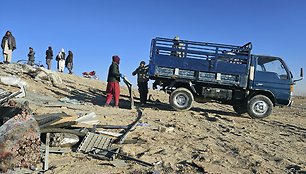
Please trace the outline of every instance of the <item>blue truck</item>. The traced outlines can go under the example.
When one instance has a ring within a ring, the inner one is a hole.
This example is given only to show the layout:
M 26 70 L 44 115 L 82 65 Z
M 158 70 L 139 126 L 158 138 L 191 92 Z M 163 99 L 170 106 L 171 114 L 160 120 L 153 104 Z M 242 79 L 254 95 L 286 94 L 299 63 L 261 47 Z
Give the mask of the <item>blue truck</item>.
M 300 79 L 294 80 L 291 72 L 283 60 L 279 57 L 251 54 L 252 44 L 250 43 L 240 46 L 214 43 L 198 42 L 177 39 L 159 38 L 152 39 L 151 46 L 149 68 L 148 74 L 150 79 L 155 81 L 153 84 L 153 89 L 159 88 L 169 94 L 169 101 L 171 106 L 176 110 L 181 111 L 191 109 L 193 101 L 200 102 L 217 102 L 233 106 L 234 111 L 238 114 L 248 113 L 252 118 L 263 118 L 270 115 L 274 106 L 290 105 L 292 101 L 293 86 L 295 82 L 303 78 L 303 71 L 301 67 Z

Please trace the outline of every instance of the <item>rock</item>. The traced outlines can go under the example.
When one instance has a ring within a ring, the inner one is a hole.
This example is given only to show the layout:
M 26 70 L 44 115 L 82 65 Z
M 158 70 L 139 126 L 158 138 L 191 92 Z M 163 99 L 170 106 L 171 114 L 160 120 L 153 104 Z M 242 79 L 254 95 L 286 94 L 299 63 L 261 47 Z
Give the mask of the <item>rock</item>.
M 23 111 L 22 112 L 13 117 L 3 124 L 0 128 L 0 171 L 5 172 L 10 169 L 18 168 L 22 167 L 27 168 L 34 166 L 40 162 L 40 133 L 38 124 L 36 120 L 32 116 L 27 114 L 27 112 Z
M 170 127 L 166 128 L 165 132 L 173 132 L 175 128 L 173 127 Z
M 63 82 L 60 76 L 56 74 L 56 73 L 41 67 L 39 68 L 37 68 L 35 72 L 36 73 L 35 75 L 35 79 L 38 80 L 44 80 L 51 81 L 53 85 L 53 86 L 58 87 L 62 85 L 63 83 Z

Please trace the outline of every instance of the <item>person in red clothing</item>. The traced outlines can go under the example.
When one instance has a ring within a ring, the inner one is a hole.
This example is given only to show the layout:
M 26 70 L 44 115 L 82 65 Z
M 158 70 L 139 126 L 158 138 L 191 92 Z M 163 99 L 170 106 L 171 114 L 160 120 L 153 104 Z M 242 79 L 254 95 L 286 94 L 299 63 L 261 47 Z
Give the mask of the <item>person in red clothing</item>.
M 112 56 L 112 64 L 110 65 L 108 75 L 106 92 L 107 94 L 106 102 L 104 106 L 110 106 L 110 103 L 114 97 L 115 104 L 115 107 L 119 107 L 120 85 L 119 87 L 119 84 L 121 75 L 119 71 L 119 66 L 120 60 L 119 56 L 116 55 Z

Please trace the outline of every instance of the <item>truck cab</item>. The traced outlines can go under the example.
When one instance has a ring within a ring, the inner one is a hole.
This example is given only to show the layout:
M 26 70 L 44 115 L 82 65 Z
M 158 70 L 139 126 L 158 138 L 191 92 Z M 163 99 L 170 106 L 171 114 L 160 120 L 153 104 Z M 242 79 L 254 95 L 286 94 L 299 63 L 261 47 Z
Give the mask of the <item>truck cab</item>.
M 294 84 L 292 75 L 289 69 L 285 63 L 281 58 L 269 56 L 265 56 L 253 55 L 252 57 L 254 61 L 254 65 L 256 66 L 254 74 L 254 78 L 251 84 L 250 89 L 257 91 L 267 91 L 273 95 L 275 100 L 276 101 L 272 101 L 277 105 L 287 105 L 291 103 L 292 95 L 293 84 Z
M 271 56 L 255 55 L 251 54 L 252 44 L 248 43 L 242 46 L 182 40 L 163 38 L 156 38 L 152 40 L 150 53 L 149 74 L 150 79 L 155 81 L 153 84 L 153 88 L 159 87 L 170 95 L 169 100 L 171 106 L 176 110 L 181 111 L 191 109 L 193 101 L 202 102 L 212 101 L 232 105 L 235 111 L 239 114 L 247 113 L 254 118 L 263 118 L 271 114 L 273 106 L 290 105 L 291 101 L 294 82 L 291 72 L 285 63 L 281 58 Z

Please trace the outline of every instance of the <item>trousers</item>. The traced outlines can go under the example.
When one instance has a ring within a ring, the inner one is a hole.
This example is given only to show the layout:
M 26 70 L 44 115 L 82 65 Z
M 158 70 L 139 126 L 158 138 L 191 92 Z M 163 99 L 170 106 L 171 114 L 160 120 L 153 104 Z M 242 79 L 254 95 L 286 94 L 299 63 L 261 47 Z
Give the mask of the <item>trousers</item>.
M 12 56 L 12 51 L 10 50 L 11 51 L 7 51 L 7 53 L 3 53 L 4 61 L 4 62 L 9 63 L 11 62 Z
M 147 100 L 148 88 L 148 82 L 138 82 L 138 89 L 140 96 L 140 103 L 142 104 L 146 104 Z
M 106 106 L 107 104 L 108 106 L 114 97 L 115 105 L 115 106 L 119 106 L 120 89 L 119 83 L 120 82 L 108 82 L 107 85 L 106 91 L 107 95 L 106 100 Z
M 52 59 L 46 59 L 46 63 L 49 71 L 51 69 L 52 61 Z
M 63 72 L 64 70 L 65 64 L 65 60 L 59 60 L 58 63 L 58 70 L 59 72 Z

